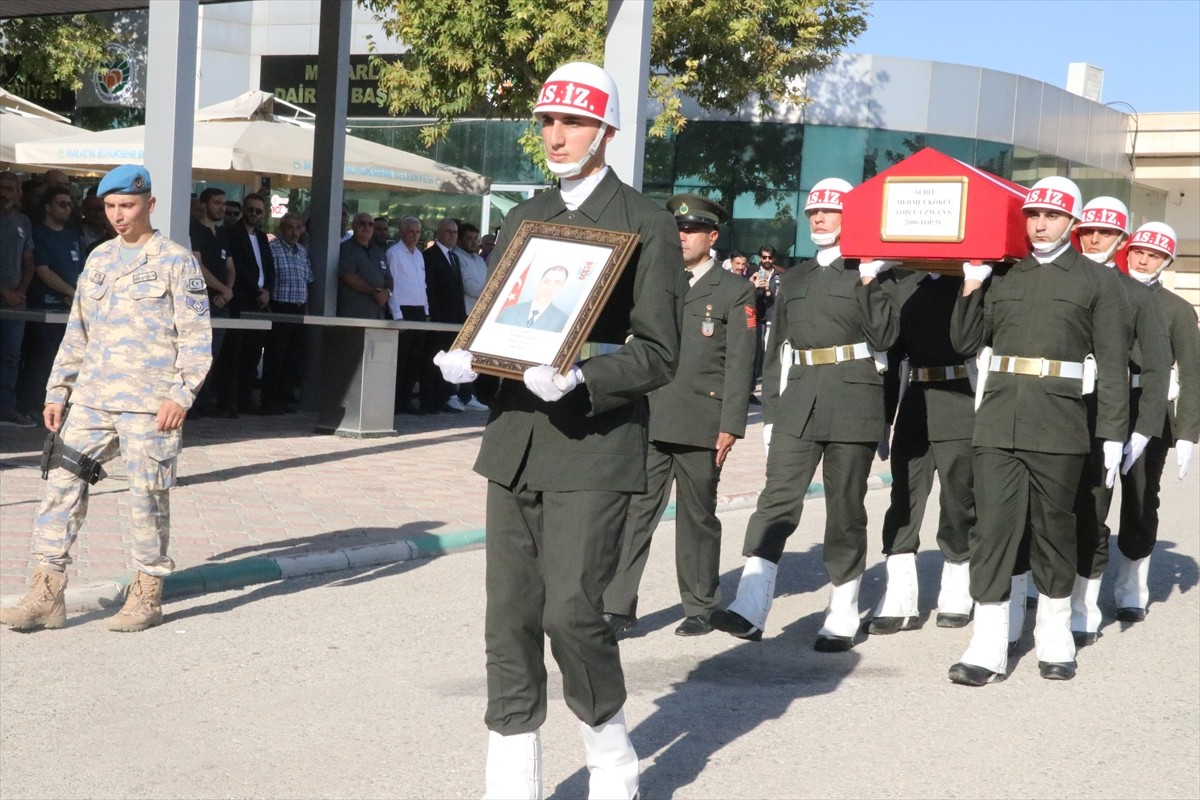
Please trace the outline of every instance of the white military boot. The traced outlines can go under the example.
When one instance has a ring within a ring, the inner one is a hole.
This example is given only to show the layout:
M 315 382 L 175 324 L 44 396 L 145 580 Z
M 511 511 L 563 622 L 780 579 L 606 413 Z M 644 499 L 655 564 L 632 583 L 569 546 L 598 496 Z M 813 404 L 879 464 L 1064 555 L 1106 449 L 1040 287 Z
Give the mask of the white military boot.
M 714 628 L 746 640 L 760 641 L 765 627 L 765 622 L 772 606 L 778 565 L 760 557 L 750 557 L 743 568 L 735 599 L 727 609 L 713 611 L 709 620 Z
M 1022 635 L 1026 616 L 1026 601 L 1028 588 L 1032 587 L 1036 598 L 1036 590 L 1029 572 L 1018 574 L 1011 578 L 1010 601 L 1008 608 L 1008 652 L 1013 652 Z
M 1039 663 L 1039 670 L 1042 677 L 1051 680 L 1069 680 L 1074 677 L 1076 669 L 1075 659 L 1076 647 L 1070 630 L 1071 610 L 1071 597 L 1052 598 L 1041 594 L 1039 599 L 1034 632 L 1036 653 Z
M 540 735 L 539 731 L 509 735 L 503 735 L 494 731 L 489 731 L 488 751 L 486 764 L 484 800 L 542 800 L 542 765 Z
M 1001 681 L 1006 677 L 1009 633 L 1009 606 L 1014 603 L 1023 604 L 1023 596 L 996 603 L 975 603 L 972 638 L 960 661 L 950 668 L 948 677 L 952 682 L 963 685 L 982 686 L 988 683 Z
M 888 555 L 885 562 L 886 574 L 885 591 L 876 608 L 867 631 L 872 635 L 888 635 L 901 631 L 912 630 L 919 627 L 919 614 L 918 599 L 919 591 L 915 555 L 911 553 Z
M 623 708 L 606 723 L 593 727 L 581 721 L 580 728 L 586 751 L 586 760 L 589 773 L 589 800 L 632 800 L 638 796 L 639 774 L 639 761 L 628 735 Z
M 1092 644 L 1099 638 L 1099 628 L 1102 618 L 1098 603 L 1101 582 L 1100 578 L 1086 578 L 1076 575 L 1071 598 L 1071 618 L 1070 627 L 1077 648 Z
M 969 624 L 973 602 L 970 595 L 970 562 L 958 564 L 944 562 L 942 570 L 941 583 L 937 604 L 938 611 L 936 621 L 937 627 L 960 628 Z
M 1139 622 L 1145 619 L 1149 596 L 1148 582 L 1149 556 L 1132 561 L 1117 549 L 1113 557 L 1118 566 L 1114 588 L 1114 598 L 1117 609 L 1117 619 L 1123 622 Z
M 814 648 L 817 652 L 845 652 L 853 647 L 855 637 L 861 624 L 859 613 L 858 595 L 861 583 L 861 575 L 839 586 L 831 587 L 830 598 L 826 613 L 824 624 L 818 633 Z

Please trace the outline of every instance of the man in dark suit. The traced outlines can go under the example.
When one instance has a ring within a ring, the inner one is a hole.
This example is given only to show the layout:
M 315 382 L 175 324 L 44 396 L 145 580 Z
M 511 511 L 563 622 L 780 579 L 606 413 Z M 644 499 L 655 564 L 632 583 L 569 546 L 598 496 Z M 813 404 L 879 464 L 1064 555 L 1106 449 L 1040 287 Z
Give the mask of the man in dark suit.
M 1031 538 L 1030 565 L 1040 595 L 1034 636 L 1041 677 L 1067 681 L 1075 675 L 1075 644 L 1070 630 L 1071 600 L 1077 565 L 1077 538 L 1073 499 L 1091 443 L 1084 394 L 1089 391 L 1088 362 L 1093 355 L 1099 376 L 1127 374 L 1130 332 L 1121 292 L 1112 290 L 1111 276 L 1069 246 L 1070 229 L 1083 205 L 1077 185 L 1064 177 L 1043 178 L 1030 190 L 1024 205 L 1027 233 L 1034 252 L 1014 264 L 994 268 L 981 264 L 964 265 L 964 284 L 951 321 L 951 339 L 958 353 L 972 353 L 987 345 L 993 348 L 976 417 L 973 460 L 977 523 L 970 539 L 970 587 L 975 606 L 972 640 L 960 661 L 948 670 L 951 682 L 978 687 L 1006 677 L 1010 596 L 1019 548 L 1028 523 Z M 1095 436 L 1104 440 L 1102 451 L 1107 485 L 1115 481 L 1128 428 L 1129 381 L 1099 380 Z
M 229 304 L 230 316 L 237 319 L 242 313 L 268 311 L 270 298 L 269 289 L 274 279 L 274 263 L 268 239 L 261 227 L 265 220 L 266 206 L 264 198 L 257 194 L 249 194 L 242 200 L 242 220 L 228 228 L 227 241 L 235 272 L 232 300 Z M 229 329 L 226 334 L 218 359 L 218 409 L 221 416 L 235 416 L 240 412 L 255 414 L 263 412 L 261 406 L 254 402 L 252 395 L 259 361 L 265 340 L 263 331 Z
M 590 340 L 618 347 L 561 372 L 549 364 L 528 368 L 520 381 L 505 379 L 489 392 L 483 382 L 476 388 L 492 409 L 475 469 L 488 479 L 486 621 L 489 748 L 486 797 L 540 797 L 540 728 L 546 716 L 547 694 L 544 641 L 547 636 L 563 677 L 563 698 L 579 720 L 589 768 L 589 794 L 594 797 L 634 798 L 638 790 L 638 763 L 624 719 L 626 693 L 617 640 L 603 618 L 602 597 L 618 561 L 621 535 L 631 496 L 646 489 L 646 394 L 671 382 L 679 356 L 680 318 L 687 286 L 675 221 L 665 210 L 621 182 L 605 162 L 605 149 L 619 125 L 617 87 L 609 74 L 596 65 L 578 62 L 559 67 L 544 83 L 534 113 L 540 123 L 548 167 L 562 179 L 561 187 L 538 194 L 509 211 L 494 251 L 503 257 L 525 219 L 637 234 L 639 242 L 593 326 Z M 455 350 L 436 357 L 444 377 L 453 384 L 474 379 L 469 351 Z
M 553 299 L 561 292 L 569 278 L 569 272 L 565 266 L 552 266 L 543 273 L 531 301 L 522 302 L 501 311 L 496 319 L 497 323 L 519 326 L 541 331 L 561 332 L 568 319 L 568 314 L 553 303 Z
M 604 609 L 615 632 L 630 628 L 636 619 L 638 589 L 649 553 L 652 536 L 668 503 L 672 483 L 676 484 L 676 571 L 685 617 L 674 633 L 683 636 L 705 635 L 713 630 L 707 618 L 718 607 L 721 524 L 715 513 L 721 466 L 737 439 L 744 437 L 748 402 L 744 387 L 752 369 L 755 321 L 753 288 L 748 281 L 718 267 L 709 252 L 719 238 L 718 224 L 730 218 L 724 208 L 704 197 L 679 193 L 668 200 L 667 207 L 675 216 L 690 286 L 685 299 L 679 366 L 672 382 L 650 394 L 650 446 L 647 461 L 647 492 L 634 496 L 626 519 L 618 568 L 604 596 Z
M 437 225 L 434 243 L 423 252 L 430 321 L 459 324 L 465 323 L 467 316 L 464 295 L 461 266 L 458 255 L 454 251 L 458 236 L 458 226 L 454 219 L 443 219 Z M 455 390 L 454 384 L 441 382 L 431 399 L 424 399 L 421 410 L 431 414 L 440 411 L 458 412 L 462 410 L 446 404 Z M 448 348 L 452 345 L 456 334 L 435 332 L 427 338 L 428 350 L 427 358 L 431 358 L 436 351 Z M 426 393 L 422 391 L 422 397 L 426 398 Z
M 819 464 L 823 463 L 827 517 L 822 558 L 832 583 L 829 607 L 813 648 L 823 653 L 850 650 L 860 625 L 858 595 L 865 564 L 867 516 L 864 502 L 871 466 L 884 431 L 885 402 L 881 362 L 899 333 L 898 315 L 890 292 L 882 285 L 894 283 L 888 262 L 843 259 L 839 248 L 843 195 L 853 188 L 844 180 L 830 177 L 815 184 L 804 206 L 817 255 L 788 270 L 779 284 L 763 384 L 765 418 L 771 428 L 765 487 L 746 529 L 743 553 L 747 557 L 734 603 L 709 617 L 714 627 L 742 639 L 760 640 L 773 599 L 775 580 L 787 539 L 799 525 L 806 491 Z M 794 349 L 789 360 L 781 365 L 781 348 L 786 342 Z M 781 390 L 781 370 L 786 370 L 785 388 Z

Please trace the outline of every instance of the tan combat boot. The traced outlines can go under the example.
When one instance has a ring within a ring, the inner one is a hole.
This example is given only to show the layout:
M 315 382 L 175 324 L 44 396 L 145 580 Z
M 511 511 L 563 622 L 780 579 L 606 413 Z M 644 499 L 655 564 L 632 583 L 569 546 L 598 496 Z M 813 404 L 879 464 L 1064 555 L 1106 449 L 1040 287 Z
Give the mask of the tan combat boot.
M 120 632 L 138 632 L 161 624 L 163 620 L 161 601 L 164 578 L 151 576 L 138 571 L 128 588 L 126 603 L 120 612 L 111 618 L 107 624 L 109 630 Z
M 33 574 L 30 591 L 14 606 L 6 609 L 0 609 L 0 624 L 9 626 L 16 630 L 31 630 L 41 627 L 48 629 L 58 629 L 64 626 L 66 617 L 64 596 L 67 580 L 66 574 L 41 565 Z

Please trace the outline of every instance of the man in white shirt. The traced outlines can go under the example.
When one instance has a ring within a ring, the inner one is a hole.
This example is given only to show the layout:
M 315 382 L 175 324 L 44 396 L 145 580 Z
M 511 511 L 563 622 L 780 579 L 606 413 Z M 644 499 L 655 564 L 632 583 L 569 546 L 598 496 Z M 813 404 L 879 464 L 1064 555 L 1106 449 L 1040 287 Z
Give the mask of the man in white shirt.
M 429 315 L 424 256 L 419 246 L 422 229 L 422 221 L 415 216 L 405 216 L 398 225 L 399 241 L 386 251 L 386 264 L 393 278 L 394 287 L 388 303 L 393 319 L 409 321 L 428 321 Z M 433 388 L 440 380 L 433 370 L 427 332 L 419 330 L 402 330 L 400 334 L 397 361 L 395 405 L 397 413 L 424 413 L 420 410 L 434 404 Z M 420 381 L 422 397 L 419 405 L 413 405 L 412 396 L 415 384 Z

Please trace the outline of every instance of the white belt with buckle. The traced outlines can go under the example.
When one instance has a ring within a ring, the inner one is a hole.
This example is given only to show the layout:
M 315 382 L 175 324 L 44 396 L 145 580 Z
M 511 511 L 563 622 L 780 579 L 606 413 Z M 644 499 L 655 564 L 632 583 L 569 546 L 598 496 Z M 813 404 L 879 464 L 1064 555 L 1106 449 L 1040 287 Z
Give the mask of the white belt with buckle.
M 909 379 L 913 382 L 929 382 L 965 379 L 969 376 L 965 365 L 955 365 L 940 367 L 912 368 Z
M 810 366 L 832 364 L 861 359 L 873 358 L 873 353 L 866 342 L 853 344 L 806 350 L 802 349 L 794 350 L 792 354 L 793 364 Z
M 990 362 L 989 372 L 1006 373 L 1039 377 L 1058 377 L 1082 380 L 1084 376 L 1084 364 L 1080 362 L 1069 362 L 1033 357 L 998 356 L 993 355 Z

